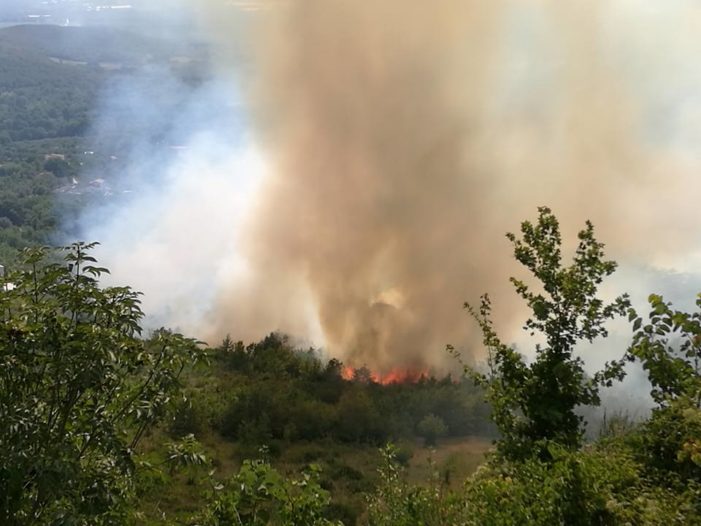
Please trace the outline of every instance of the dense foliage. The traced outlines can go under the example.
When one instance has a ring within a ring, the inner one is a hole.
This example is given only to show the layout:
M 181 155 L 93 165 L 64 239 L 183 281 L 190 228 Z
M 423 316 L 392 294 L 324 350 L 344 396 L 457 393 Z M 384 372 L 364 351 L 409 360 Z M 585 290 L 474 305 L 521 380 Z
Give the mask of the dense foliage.
M 649 297 L 650 309 L 648 324 L 631 309 L 630 316 L 635 332 L 627 357 L 632 361 L 639 360 L 647 372 L 652 386 L 651 396 L 658 405 L 654 410 L 651 417 L 632 438 L 638 456 L 647 464 L 654 474 L 669 483 L 671 479 L 678 484 L 684 485 L 690 483 L 701 484 L 701 294 L 697 296 L 696 305 L 698 311 L 691 313 L 676 310 L 659 295 L 653 294 Z
M 239 472 L 229 481 L 225 490 L 221 492 L 199 519 L 204 526 L 226 526 L 240 524 L 255 526 L 264 526 L 272 524 L 290 524 L 310 526 L 331 526 L 337 523 L 325 518 L 324 513 L 330 501 L 329 493 L 319 485 L 319 469 L 313 465 L 302 473 L 301 478 L 286 478 L 265 461 L 257 460 L 244 462 Z
M 162 330 L 147 339 L 141 339 L 139 295 L 127 287 L 100 288 L 98 278 L 104 271 L 87 252 L 92 246 L 77 244 L 68 248 L 60 262 L 50 263 L 51 253 L 43 249 L 27 249 L 21 269 L 9 274 L 0 284 L 0 485 L 0 522 L 7 525 L 68 523 L 73 524 L 115 523 L 126 516 L 134 488 L 135 450 L 147 430 L 162 418 L 180 389 L 180 378 L 184 369 L 199 359 L 200 351 L 192 340 Z
M 83 67 L 62 65 L 53 62 L 47 57 L 31 53 L 23 48 L 13 48 L 4 43 L 0 32 L 0 147 L 16 141 L 78 136 L 85 134 L 89 124 L 90 112 L 95 105 L 102 74 Z
M 234 345 L 227 339 L 217 350 L 214 357 L 222 372 L 217 381 L 217 398 L 225 403 L 212 401 L 210 392 L 193 393 L 192 400 L 196 407 L 210 407 L 208 419 L 218 431 L 226 437 L 257 447 L 279 441 L 312 440 L 329 438 L 343 442 L 381 444 L 389 439 L 433 435 L 433 439 L 442 436 L 491 435 L 492 429 L 487 420 L 487 407 L 483 402 L 483 391 L 466 380 L 455 380 L 449 376 L 439 379 L 426 376 L 413 383 L 394 383 L 383 385 L 366 378 L 347 380 L 342 377 L 342 364 L 337 360 L 323 361 L 315 350 L 297 350 L 284 335 L 272 334 L 260 342 L 245 347 L 241 342 Z M 179 417 L 182 421 L 194 418 L 188 406 Z M 183 432 L 196 431 L 176 421 L 174 425 Z M 425 421 L 432 418 L 434 430 Z
M 11 26 L 0 30 L 0 45 L 33 52 L 38 55 L 48 56 L 57 61 L 64 61 L 75 66 L 84 65 L 94 69 L 102 65 L 133 67 L 151 60 L 162 60 L 177 53 L 185 53 L 187 42 L 163 42 L 143 34 L 109 26 L 67 26 L 27 24 Z
M 139 76 L 151 75 L 148 85 L 158 86 L 151 95 L 145 95 L 143 104 L 168 115 L 182 108 L 183 99 L 175 95 L 163 96 L 162 81 L 172 76 L 191 90 L 202 83 L 205 62 L 200 50 L 185 48 L 186 44 L 157 42 L 152 39 L 108 28 L 90 28 L 29 25 L 0 28 L 0 265 L 13 264 L 18 249 L 75 239 L 77 218 L 87 203 L 100 199 L 116 198 L 119 193 L 114 183 L 124 170 L 134 135 L 148 118 L 135 114 L 128 104 L 120 106 L 120 114 L 113 118 L 121 124 L 106 133 L 97 134 L 95 110 L 109 103 L 107 86 L 118 84 L 135 73 Z M 167 131 L 155 124 L 149 139 L 160 146 Z M 181 60 L 169 60 L 180 52 L 188 54 Z
M 547 462 L 534 458 L 514 462 L 493 457 L 465 482 L 464 488 L 456 491 L 447 489 L 434 481 L 427 486 L 407 483 L 404 470 L 390 450 L 386 456 L 379 488 L 371 497 L 369 524 L 373 526 L 415 525 L 440 526 L 448 524 L 478 526 L 503 526 L 519 524 L 548 525 L 626 525 L 630 524 L 653 525 L 701 525 L 701 486 L 693 482 L 680 487 L 661 484 L 647 476 L 646 466 L 635 460 L 633 450 L 622 446 L 621 442 L 608 442 L 579 451 L 573 451 L 551 444 L 551 457 Z
M 60 188 L 69 187 L 73 179 L 83 170 L 91 169 L 96 160 L 92 155 L 86 156 L 83 136 L 87 132 L 104 74 L 82 67 L 54 63 L 46 56 L 28 50 L 26 46 L 19 47 L 7 38 L 8 28 L 0 31 L 0 264 L 6 265 L 14 263 L 17 251 L 25 247 L 46 244 L 59 233 L 60 227 L 68 225 L 85 201 L 85 196 L 60 192 Z

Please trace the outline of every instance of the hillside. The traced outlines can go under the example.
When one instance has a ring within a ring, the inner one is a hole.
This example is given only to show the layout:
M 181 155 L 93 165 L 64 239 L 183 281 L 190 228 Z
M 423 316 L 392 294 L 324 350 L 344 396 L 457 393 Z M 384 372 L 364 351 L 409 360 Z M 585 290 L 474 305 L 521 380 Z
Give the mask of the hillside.
M 99 87 L 104 75 L 86 68 L 57 64 L 36 52 L 11 46 L 0 40 L 0 145 L 16 141 L 75 136 L 83 135 L 88 127 L 89 113 L 94 106 Z
M 4 265 L 13 261 L 18 249 L 48 242 L 59 226 L 61 217 L 77 204 L 74 200 L 61 203 L 54 198 L 54 191 L 79 172 L 81 160 L 79 156 L 80 143 L 87 130 L 104 75 L 90 69 L 55 63 L 35 51 L 23 49 L 0 42 L 0 182 L 0 259 Z
M 245 346 L 227 339 L 211 352 L 209 363 L 186 373 L 185 378 L 187 402 L 179 403 L 171 420 L 146 440 L 143 454 L 154 460 L 163 456 L 163 444 L 193 435 L 202 443 L 204 452 L 217 468 L 217 479 L 223 480 L 235 474 L 245 460 L 264 454 L 283 473 L 294 475 L 313 462 L 322 468 L 321 484 L 332 492 L 333 516 L 352 526 L 365 509 L 364 494 L 373 490 L 379 482 L 377 466 L 382 459 L 378 448 L 390 440 L 400 443 L 399 457 L 411 480 L 423 483 L 436 469 L 446 487 L 455 487 L 481 463 L 495 435 L 495 430 L 489 419 L 483 391 L 467 379 L 427 376 L 400 383 L 381 384 L 370 379 L 366 371 L 358 370 L 353 378 L 343 378 L 343 364 L 337 360 L 323 361 L 318 350 L 294 348 L 286 336 L 273 333 L 259 342 Z M 166 512 L 170 520 L 182 522 L 206 502 L 204 495 L 188 487 L 188 477 L 174 475 L 166 478 L 142 496 L 141 509 L 157 523 L 159 513 Z M 433 430 L 427 423 L 435 421 L 440 429 Z
M 87 64 L 109 64 L 133 67 L 152 60 L 161 60 L 186 51 L 185 47 L 174 45 L 173 41 L 167 43 L 138 34 L 112 27 L 67 27 L 51 25 L 17 25 L 0 30 L 0 45 L 21 49 L 57 59 Z

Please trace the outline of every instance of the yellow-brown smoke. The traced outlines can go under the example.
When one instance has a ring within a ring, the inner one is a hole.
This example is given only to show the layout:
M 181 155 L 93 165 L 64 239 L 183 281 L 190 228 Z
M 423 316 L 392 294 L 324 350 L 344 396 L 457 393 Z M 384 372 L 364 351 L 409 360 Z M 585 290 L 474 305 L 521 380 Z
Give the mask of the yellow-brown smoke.
M 651 231 L 661 239 L 662 225 L 648 220 L 644 208 L 660 195 L 652 157 L 643 146 L 640 100 L 611 53 L 618 48 L 605 33 L 605 3 L 599 1 L 455 0 L 293 0 L 275 4 L 255 32 L 255 82 L 251 91 L 257 132 L 273 169 L 247 222 L 244 248 L 250 271 L 224 282 L 211 316 L 213 333 L 255 337 L 275 328 L 306 336 L 319 329 L 330 352 L 350 362 L 387 370 L 398 364 L 440 366 L 446 361 L 445 344 L 466 345 L 480 340 L 461 306 L 487 290 L 502 299 L 500 316 L 510 320 L 507 277 L 514 271 L 504 232 L 517 230 L 520 220 L 534 217 L 536 205 L 548 204 L 560 218 L 567 238 L 587 219 L 592 219 L 616 256 L 645 256 Z M 681 208 L 692 204 L 680 190 Z

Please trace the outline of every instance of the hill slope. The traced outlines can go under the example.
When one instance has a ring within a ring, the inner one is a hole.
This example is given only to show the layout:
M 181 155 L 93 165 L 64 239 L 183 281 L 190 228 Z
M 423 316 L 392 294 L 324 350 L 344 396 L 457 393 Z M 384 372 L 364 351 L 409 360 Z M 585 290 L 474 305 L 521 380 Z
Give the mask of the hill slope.
M 89 63 L 118 63 L 127 66 L 135 66 L 153 58 L 161 58 L 170 54 L 172 47 L 149 37 L 110 27 L 66 27 L 50 25 L 17 25 L 0 30 L 0 45 L 5 45 L 60 59 Z
M 55 63 L 35 52 L 7 45 L 0 38 L 0 145 L 13 141 L 41 139 L 81 135 L 87 127 L 89 109 L 93 106 L 102 75 L 87 68 Z

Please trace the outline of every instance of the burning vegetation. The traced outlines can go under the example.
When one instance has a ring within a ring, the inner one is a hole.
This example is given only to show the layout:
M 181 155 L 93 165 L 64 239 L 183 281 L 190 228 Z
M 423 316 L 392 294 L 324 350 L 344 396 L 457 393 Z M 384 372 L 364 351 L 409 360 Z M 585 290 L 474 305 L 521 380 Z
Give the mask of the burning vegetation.
M 399 367 L 391 369 L 385 372 L 372 371 L 366 367 L 355 368 L 351 366 L 343 366 L 341 374 L 344 380 L 367 383 L 372 382 L 382 385 L 399 384 L 415 384 L 427 380 L 433 376 L 430 370 L 426 368 L 403 368 Z

